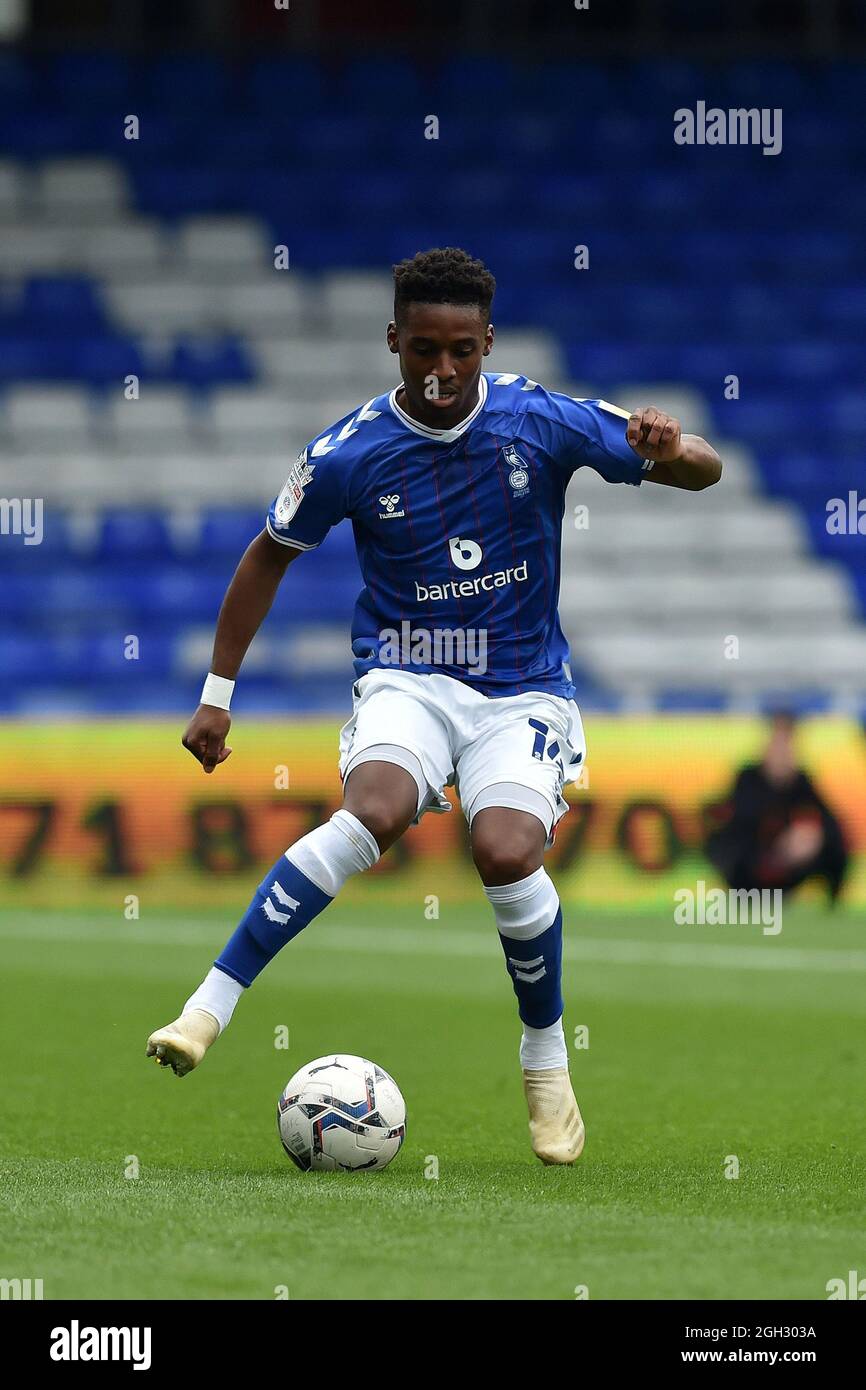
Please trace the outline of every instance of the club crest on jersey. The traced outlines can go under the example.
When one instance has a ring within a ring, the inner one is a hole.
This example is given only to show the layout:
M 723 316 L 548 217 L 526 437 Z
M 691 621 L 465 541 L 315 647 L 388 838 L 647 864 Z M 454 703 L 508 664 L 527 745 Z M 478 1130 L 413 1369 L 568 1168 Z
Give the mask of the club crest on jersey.
M 401 518 L 405 516 L 405 509 L 396 510 L 400 500 L 399 494 L 391 494 L 383 495 L 378 498 L 379 505 L 386 509 L 378 513 L 380 519 Z
M 516 446 L 512 445 L 506 446 L 503 450 L 503 457 L 510 466 L 508 481 L 516 498 L 523 497 L 529 494 L 530 474 L 526 463 L 517 451 Z
M 315 464 L 307 464 L 307 450 L 304 449 L 291 469 L 283 489 L 275 505 L 275 519 L 279 525 L 286 525 L 294 516 L 304 496 L 304 489 L 314 476 Z

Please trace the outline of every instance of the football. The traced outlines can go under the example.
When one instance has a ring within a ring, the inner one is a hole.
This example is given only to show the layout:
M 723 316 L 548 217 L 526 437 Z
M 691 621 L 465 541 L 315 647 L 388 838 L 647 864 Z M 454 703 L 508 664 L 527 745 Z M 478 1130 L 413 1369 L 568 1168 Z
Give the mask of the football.
M 403 1097 L 393 1078 L 376 1063 L 354 1055 L 332 1054 L 312 1061 L 292 1076 L 279 1099 L 277 1114 L 278 1129 L 283 1147 L 290 1159 L 303 1171 L 372 1170 L 385 1168 L 399 1151 L 406 1134 L 406 1111 Z

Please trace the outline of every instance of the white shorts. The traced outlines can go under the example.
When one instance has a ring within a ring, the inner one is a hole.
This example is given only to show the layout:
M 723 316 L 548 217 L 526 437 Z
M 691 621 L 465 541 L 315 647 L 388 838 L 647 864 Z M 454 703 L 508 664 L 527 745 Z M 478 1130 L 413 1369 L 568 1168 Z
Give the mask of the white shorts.
M 539 691 L 492 699 L 450 676 L 375 668 L 354 684 L 352 716 L 340 731 L 340 775 L 344 781 L 367 749 L 379 745 L 390 745 L 407 750 L 419 761 L 427 784 L 426 795 L 420 798 L 415 824 L 426 811 L 445 812 L 452 810 L 443 788 L 453 785 L 470 826 L 474 804 L 481 794 L 499 783 L 511 783 L 541 795 L 549 810 L 547 846 L 552 845 L 557 823 L 569 808 L 562 795 L 563 786 L 580 778 L 586 755 L 584 734 L 577 703 Z M 509 804 L 507 800 L 493 802 L 485 796 L 485 804 Z

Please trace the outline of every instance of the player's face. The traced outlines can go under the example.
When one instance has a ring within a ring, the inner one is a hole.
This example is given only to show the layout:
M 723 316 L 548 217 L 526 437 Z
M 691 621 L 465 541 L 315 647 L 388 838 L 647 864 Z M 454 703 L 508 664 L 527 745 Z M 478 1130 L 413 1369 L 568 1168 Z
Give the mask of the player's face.
M 475 407 L 482 361 L 492 347 L 494 332 L 477 306 L 413 303 L 407 306 L 399 330 L 394 322 L 388 324 L 387 339 L 390 350 L 399 355 L 405 391 L 405 401 L 398 392 L 397 402 L 420 422 L 436 428 L 448 428 L 457 424 Z

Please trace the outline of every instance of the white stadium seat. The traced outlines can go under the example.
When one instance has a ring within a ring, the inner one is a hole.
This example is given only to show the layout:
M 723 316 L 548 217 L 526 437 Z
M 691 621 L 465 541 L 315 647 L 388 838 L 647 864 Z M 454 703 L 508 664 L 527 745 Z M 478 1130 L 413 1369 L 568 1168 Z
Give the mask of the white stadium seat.
M 358 345 L 346 341 L 321 338 L 285 339 L 255 344 L 256 355 L 265 377 L 290 391 L 292 400 L 332 398 L 337 390 L 346 394 L 347 410 L 390 388 L 399 381 L 399 365 L 383 341 L 380 345 Z
M 847 576 L 836 568 L 805 562 L 802 568 L 758 579 L 739 573 L 697 574 L 688 569 L 666 569 L 658 584 L 648 584 L 643 574 L 627 573 L 571 575 L 562 590 L 560 610 L 564 626 L 575 633 L 643 631 L 650 623 L 655 628 L 683 631 L 699 628 L 737 634 L 746 627 L 790 630 L 820 623 L 823 631 L 849 623 L 856 610 Z
M 337 674 L 344 672 L 351 652 L 351 641 L 347 614 L 347 623 L 343 625 L 331 624 L 307 624 L 300 632 L 288 634 L 288 639 L 279 645 L 276 655 L 276 665 L 291 679 L 299 671 L 309 672 L 315 670 L 318 675 L 330 672 Z
M 343 335 L 348 334 L 369 340 L 384 334 L 387 323 L 393 316 L 393 281 L 390 275 L 346 270 L 325 274 L 313 287 L 313 309 L 319 324 L 319 331 Z
M 0 160 L 0 221 L 13 221 L 21 218 L 27 209 L 31 187 L 31 178 L 23 165 L 11 160 Z
M 32 453 L 44 452 L 65 454 L 71 451 L 88 449 L 92 442 L 92 425 L 89 394 L 84 388 L 75 387 L 21 386 L 7 390 L 3 404 L 3 414 L 13 448 Z
M 717 565 L 721 557 L 761 567 L 773 562 L 773 557 L 804 552 L 805 534 L 801 520 L 782 504 L 758 506 L 754 510 L 720 511 L 703 518 L 660 513 L 642 515 L 630 507 L 622 513 L 594 510 L 590 503 L 587 529 L 576 529 L 573 506 L 566 512 L 562 548 L 563 558 L 572 566 L 601 564 L 612 568 L 650 566 L 646 579 L 661 573 L 660 566 L 666 567 L 687 555 L 698 571 L 701 563 Z
M 138 400 L 127 400 L 120 392 L 115 395 L 106 408 L 104 422 L 107 440 L 123 452 L 133 453 L 151 450 L 161 452 L 177 452 L 187 444 L 188 438 L 196 429 L 198 419 L 187 392 L 179 388 L 145 386 Z
M 125 281 L 163 276 L 167 259 L 167 238 L 159 221 L 140 219 L 124 219 L 102 226 L 89 229 L 81 244 L 81 267 L 91 274 L 109 278 L 123 276 Z
M 40 215 L 47 219 L 59 219 L 72 215 L 79 221 L 91 220 L 95 223 L 102 223 L 107 216 L 119 213 L 128 204 L 128 189 L 125 171 L 119 162 L 99 159 L 64 159 L 46 162 L 36 170 L 34 182 L 34 201 Z
M 295 404 L 284 393 L 240 387 L 217 390 L 211 394 L 208 427 L 217 447 L 224 452 L 235 454 L 284 450 L 288 460 L 309 416 L 309 407 Z
M 26 221 L 18 222 L 0 223 L 0 276 L 12 278 L 22 276 L 50 273 L 54 274 L 77 268 L 81 252 L 65 226 Z
M 108 309 L 119 325 L 133 334 L 151 333 L 173 335 L 201 332 L 208 329 L 212 322 L 210 296 L 206 285 L 192 283 L 186 278 L 173 278 L 160 276 L 152 281 L 128 282 L 120 281 L 107 284 L 104 291 Z
M 181 224 L 176 234 L 175 252 L 178 262 L 178 272 L 192 277 L 199 276 L 207 277 L 212 271 L 254 273 L 273 263 L 273 248 L 267 245 L 263 223 L 256 219 L 237 217 L 202 216 L 191 218 Z
M 828 634 L 810 633 L 807 644 L 801 634 L 773 635 L 762 629 L 745 629 L 736 635 L 739 643 L 737 659 L 726 657 L 726 634 L 709 632 L 669 635 L 639 633 L 595 635 L 582 640 L 580 651 L 581 662 L 589 662 L 594 672 L 615 689 L 707 689 L 746 693 L 771 688 L 787 691 L 805 691 L 829 684 L 852 687 L 862 680 L 862 672 L 866 667 L 866 634 L 845 628 Z
M 130 489 L 123 487 L 116 459 L 111 473 L 108 459 L 103 466 L 93 448 L 83 451 L 68 450 L 60 459 L 56 453 L 33 454 L 3 453 L 3 487 L 6 495 L 41 496 L 52 505 L 70 507 L 85 505 L 102 506 L 112 502 L 129 503 Z M 116 496 L 112 490 L 113 482 L 117 483 Z
M 567 375 L 559 346 L 552 336 L 543 332 L 523 331 L 515 329 L 503 329 L 496 332 L 495 345 L 490 357 L 484 360 L 484 369 L 498 375 L 510 373 L 524 375 L 548 388 L 554 380 L 563 381 Z
M 652 405 L 679 419 L 684 433 L 707 435 L 712 434 L 712 420 L 705 401 L 700 392 L 688 388 L 675 382 L 625 382 L 611 388 L 610 398 L 611 402 L 631 411 L 643 406 Z
M 3 492 L 77 509 L 87 532 L 87 513 L 111 507 L 174 507 L 179 537 L 207 508 L 241 506 L 263 510 L 281 488 L 296 454 L 352 411 L 400 383 L 399 360 L 387 350 L 384 333 L 394 305 L 391 275 L 347 268 L 322 275 L 275 268 L 269 225 L 255 217 L 196 216 L 175 225 L 135 213 L 122 161 L 68 157 L 35 165 L 0 159 L 0 293 L 5 314 L 13 315 L 27 276 L 91 275 L 114 328 L 134 339 L 152 363 L 167 362 L 178 338 L 229 335 L 241 339 L 259 375 L 255 386 L 220 386 L 201 396 L 184 388 L 143 385 L 139 401 L 125 400 L 120 381 L 107 402 L 76 385 L 7 386 L 0 394 Z M 561 617 L 577 668 L 636 707 L 664 690 L 721 691 L 744 709 L 766 694 L 830 689 L 841 699 L 863 693 L 866 635 L 853 582 L 844 566 L 815 558 L 804 515 L 794 504 L 764 496 L 756 460 L 740 443 L 717 438 L 707 400 L 678 381 L 572 382 L 557 339 L 546 332 L 503 328 L 483 369 L 495 375 L 519 374 L 578 399 L 605 398 L 627 410 L 650 403 L 677 415 L 685 430 L 712 438 L 725 464 L 721 485 L 696 494 L 654 485 L 612 486 L 587 467 L 578 470 L 568 485 L 561 548 Z M 346 628 L 310 628 L 275 651 L 262 637 L 249 658 L 272 669 L 346 669 Z M 211 628 L 202 641 L 191 631 L 185 657 L 194 672 L 209 660 Z
M 281 340 L 298 335 L 304 330 L 309 314 L 309 285 L 304 276 L 294 272 L 284 272 L 273 269 L 252 277 L 217 278 L 210 286 L 210 307 L 212 320 L 216 326 L 234 333 L 240 333 L 253 343 L 261 339 Z
M 360 406 L 366 405 L 370 398 L 363 392 L 351 394 L 346 390 L 338 395 L 333 395 L 308 403 L 304 408 L 302 419 L 306 428 L 305 443 L 327 432 L 335 423 Z M 396 379 L 387 383 L 389 389 L 398 383 Z

